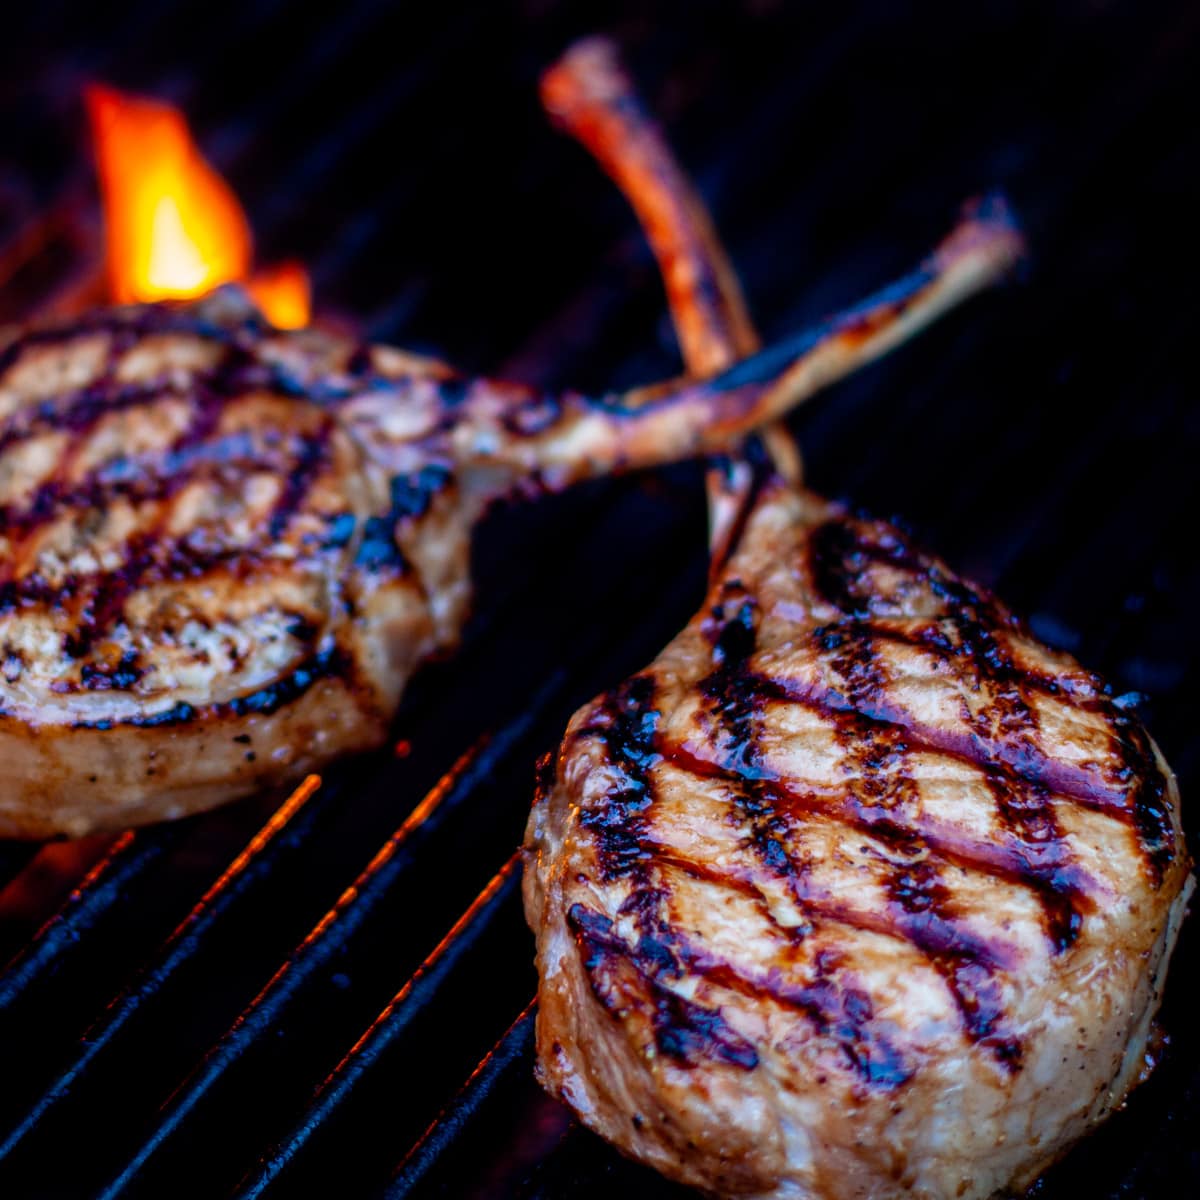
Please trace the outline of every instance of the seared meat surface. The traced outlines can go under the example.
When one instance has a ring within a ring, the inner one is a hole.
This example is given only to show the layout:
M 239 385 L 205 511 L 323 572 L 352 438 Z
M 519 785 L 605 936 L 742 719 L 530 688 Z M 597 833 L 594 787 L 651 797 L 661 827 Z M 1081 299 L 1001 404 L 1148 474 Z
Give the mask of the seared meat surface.
M 465 603 L 466 531 L 444 491 L 449 471 L 435 452 L 394 464 L 392 475 L 354 432 L 356 411 L 373 397 L 345 360 L 354 348 L 331 340 L 274 334 L 234 292 L 189 308 L 160 306 L 97 313 L 69 325 L 30 332 L 11 341 L 0 360 L 0 642 L 4 678 L 0 739 L 8 769 L 0 789 L 0 833 L 37 836 L 174 816 L 306 771 L 336 753 L 376 743 L 412 666 L 454 636 Z M 385 516 L 397 504 L 422 517 L 433 535 L 400 547 Z M 412 387 L 435 387 L 417 363 Z
M 918 550 L 890 525 L 854 518 L 798 486 L 795 456 L 771 439 L 772 470 L 737 460 L 709 473 L 714 574 L 702 611 L 649 669 L 582 709 L 544 774 L 526 835 L 525 907 L 539 944 L 539 1078 L 588 1125 L 633 1157 L 714 1194 L 801 1198 L 977 1197 L 1027 1183 L 1137 1083 L 1170 952 L 1191 887 L 1174 779 L 1129 707 L 1071 659 L 1040 646 L 998 601 Z M 618 180 L 651 232 L 687 362 L 696 370 L 728 361 L 755 340 L 730 267 L 699 202 L 606 42 L 574 47 L 545 81 L 557 113 Z
M 1001 212 L 993 208 L 968 218 L 918 271 L 878 297 L 709 381 L 661 385 L 619 397 L 546 396 L 515 385 L 464 379 L 438 363 L 314 331 L 286 334 L 270 329 L 235 291 L 199 303 L 110 310 L 0 338 L 0 748 L 7 768 L 0 786 L 0 836 L 46 836 L 177 816 L 299 776 L 344 752 L 378 744 L 414 667 L 456 640 L 467 608 L 469 531 L 487 504 L 499 495 L 561 488 L 581 477 L 664 462 L 724 446 L 890 346 L 1008 268 L 1020 242 Z
M 1136 716 L 1096 676 L 1039 643 L 994 598 L 919 551 L 891 525 L 857 519 L 802 489 L 768 478 L 700 612 L 649 668 L 578 712 L 546 773 L 527 831 L 526 911 L 538 937 L 540 1078 L 592 1128 L 668 1175 L 718 1194 L 781 1197 L 987 1197 L 1003 1187 L 1022 1187 L 1122 1100 L 1137 1078 L 1190 883 L 1174 778 Z

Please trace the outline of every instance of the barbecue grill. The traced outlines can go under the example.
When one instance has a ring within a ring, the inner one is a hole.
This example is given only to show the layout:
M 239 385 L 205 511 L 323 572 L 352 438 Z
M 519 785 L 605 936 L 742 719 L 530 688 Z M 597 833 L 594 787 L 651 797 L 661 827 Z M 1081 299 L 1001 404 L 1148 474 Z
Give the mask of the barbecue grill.
M 1180 248 L 1198 209 L 1199 134 L 1187 115 L 1200 65 L 1200 13 L 1192 6 L 1079 3 L 974 6 L 946 14 L 887 5 L 591 6 L 544 2 L 410 8 L 353 0 L 327 10 L 259 1 L 129 5 L 120 15 L 47 0 L 8 15 L 0 59 L 0 320 L 67 310 L 103 297 L 97 206 L 79 104 L 81 85 L 94 77 L 184 105 L 207 151 L 248 206 L 264 260 L 296 255 L 311 267 L 319 312 L 369 338 L 434 352 L 467 369 L 548 386 L 620 387 L 680 370 L 653 261 L 620 197 L 584 153 L 550 130 L 537 105 L 536 76 L 575 35 L 614 31 L 715 214 L 767 341 L 888 279 L 934 238 L 959 198 L 992 184 L 1008 189 L 1030 230 L 1035 260 L 1024 286 L 980 300 L 895 357 L 841 385 L 796 418 L 813 486 L 884 515 L 899 512 L 925 543 L 1028 615 L 1036 632 L 1144 698 L 1149 725 L 1180 776 L 1190 837 L 1197 777 L 1194 619 L 1200 572 L 1185 518 L 1195 500 L 1200 416 L 1185 387 L 1184 350 L 1197 314 Z M 644 664 L 690 616 L 706 575 L 700 468 L 682 467 L 497 512 L 476 540 L 477 614 L 455 661 L 425 669 L 408 694 L 389 750 L 345 764 L 285 796 L 265 796 L 176 824 L 75 843 L 0 846 L 0 1196 L 499 1196 L 684 1195 L 573 1125 L 532 1081 L 532 940 L 520 917 L 518 845 L 540 755 L 552 748 L 576 705 Z M 1163 1061 L 1127 1108 L 1040 1183 L 1039 1196 L 1156 1197 L 1199 1186 L 1200 1041 L 1184 1007 L 1200 968 L 1195 932 L 1185 928 L 1167 991 Z

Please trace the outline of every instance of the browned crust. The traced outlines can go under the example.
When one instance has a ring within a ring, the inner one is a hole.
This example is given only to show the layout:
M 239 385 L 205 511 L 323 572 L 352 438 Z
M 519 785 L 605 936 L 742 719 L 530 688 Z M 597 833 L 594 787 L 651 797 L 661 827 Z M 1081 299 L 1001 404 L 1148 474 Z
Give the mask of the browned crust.
M 338 418 L 339 408 L 365 394 L 428 379 L 435 390 L 448 373 L 434 365 L 317 334 L 277 335 L 237 296 L 219 295 L 199 303 L 102 310 L 17 336 L 0 354 L 0 393 L 11 407 L 0 428 L 0 456 L 47 432 L 63 441 L 51 470 L 34 490 L 0 510 L 6 552 L 0 564 L 0 614 L 19 623 L 44 618 L 50 634 L 38 645 L 6 640 L 3 655 L 8 682 L 0 684 L 0 750 L 9 766 L 0 789 L 0 837 L 75 835 L 181 816 L 300 777 L 342 755 L 380 744 L 404 683 L 422 657 L 455 639 L 465 602 L 466 530 L 449 471 L 434 451 L 387 478 L 384 465 L 370 464 Z M 189 596 L 207 597 L 195 613 L 229 604 L 277 614 L 293 643 L 281 667 L 239 691 L 213 666 L 209 690 L 152 686 L 161 668 L 150 634 L 145 649 L 127 605 L 148 597 L 143 607 L 168 644 L 178 644 L 179 626 L 195 617 Z M 120 502 L 155 519 L 115 547 L 103 566 L 58 580 L 44 577 L 37 554 L 41 533 L 62 517 L 104 513 Z M 168 534 L 173 505 L 194 481 L 225 489 L 236 507 L 242 482 L 256 473 L 280 480 L 271 508 L 246 542 L 223 541 L 220 525 Z M 122 411 L 154 413 L 161 403 L 186 416 L 166 449 L 73 472 L 105 421 Z M 224 433 L 220 423 L 233 405 L 268 406 L 263 423 Z M 39 655 L 55 655 L 55 674 L 41 675 Z M 148 373 L 125 377 L 140 354 Z

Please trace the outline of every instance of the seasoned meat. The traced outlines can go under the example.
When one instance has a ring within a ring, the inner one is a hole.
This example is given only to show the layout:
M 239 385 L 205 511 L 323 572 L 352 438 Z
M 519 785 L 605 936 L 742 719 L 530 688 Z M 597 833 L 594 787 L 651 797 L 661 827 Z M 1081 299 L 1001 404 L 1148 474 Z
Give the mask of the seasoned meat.
M 467 605 L 469 529 L 498 494 L 558 489 L 584 476 L 650 465 L 721 447 L 897 341 L 1008 267 L 1020 242 L 1001 212 L 970 217 L 915 274 L 864 304 L 711 380 L 654 387 L 620 397 L 546 396 L 518 386 L 464 379 L 437 363 L 312 331 L 287 335 L 269 328 L 235 291 L 196 304 L 103 310 L 69 322 L 11 333 L 0 342 L 0 723 L 0 836 L 71 834 L 184 814 L 301 775 L 340 754 L 379 743 L 413 668 L 457 639 Z
M 539 1078 L 590 1126 L 628 1154 L 713 1194 L 802 1198 L 979 1197 L 1026 1183 L 1120 1101 L 1144 1069 L 1146 1039 L 1191 883 L 1174 779 L 1128 706 L 1070 659 L 1041 647 L 997 601 L 917 550 L 893 527 L 852 517 L 796 485 L 793 455 L 783 452 L 784 475 L 740 461 L 710 473 L 714 578 L 703 610 L 649 669 L 581 710 L 544 774 L 527 832 L 526 909 L 539 944 Z M 721 365 L 754 336 L 708 218 L 604 42 L 574 48 L 546 80 L 557 110 L 631 196 L 664 264 L 672 310 L 689 365 Z
M 527 829 L 526 907 L 539 944 L 538 1062 L 542 1081 L 592 1128 L 667 1175 L 718 1194 L 769 1197 L 987 1197 L 1003 1187 L 1021 1187 L 1122 1101 L 1141 1073 L 1148 1034 L 1191 883 L 1174 777 L 1134 713 L 1093 674 L 1040 644 L 994 598 L 919 551 L 890 524 L 856 519 L 808 492 L 768 478 L 700 612 L 649 668 L 578 712 L 548 770 Z

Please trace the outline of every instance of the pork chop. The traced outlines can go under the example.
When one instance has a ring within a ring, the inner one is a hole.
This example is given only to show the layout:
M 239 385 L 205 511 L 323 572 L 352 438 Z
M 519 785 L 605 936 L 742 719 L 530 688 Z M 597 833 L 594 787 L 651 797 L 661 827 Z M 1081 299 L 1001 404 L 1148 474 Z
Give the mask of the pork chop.
M 808 1198 L 979 1197 L 1026 1184 L 1120 1102 L 1136 1081 L 1191 882 L 1174 777 L 1129 705 L 1071 658 L 1044 647 L 994 598 L 919 551 L 892 525 L 855 518 L 805 490 L 768 477 L 700 613 L 646 670 L 577 712 L 542 784 L 527 831 L 527 913 L 538 935 L 540 1074 L 590 1127 L 669 1176 L 718 1194 Z
M 1004 607 L 882 523 L 858 519 L 799 487 L 792 453 L 777 462 L 732 461 L 709 475 L 714 578 L 703 610 L 650 668 L 578 712 L 555 759 L 547 761 L 526 836 L 525 907 L 539 947 L 538 1073 L 544 1085 L 622 1151 L 711 1194 L 812 1199 L 980 1196 L 1025 1184 L 1117 1105 L 1146 1070 L 1146 1040 L 1191 884 L 1174 779 L 1129 705 L 1071 659 L 1042 647 Z M 709 220 L 606 42 L 573 47 L 546 81 L 569 129 L 595 151 L 652 231 L 688 365 L 722 364 L 754 337 L 732 274 Z
M 414 667 L 457 640 L 469 598 L 469 530 L 490 501 L 503 494 L 557 490 L 582 477 L 665 462 L 724 446 L 905 337 L 949 306 L 1007 270 L 1020 240 L 1001 211 L 970 215 L 919 271 L 863 304 L 708 381 L 668 384 L 614 396 L 547 395 L 515 385 L 462 378 L 439 363 L 319 332 L 284 333 L 271 329 L 235 290 L 192 304 L 109 309 L 0 338 L 0 758 L 0 836 L 74 834 L 186 814 L 302 775 L 341 754 L 379 744 Z

